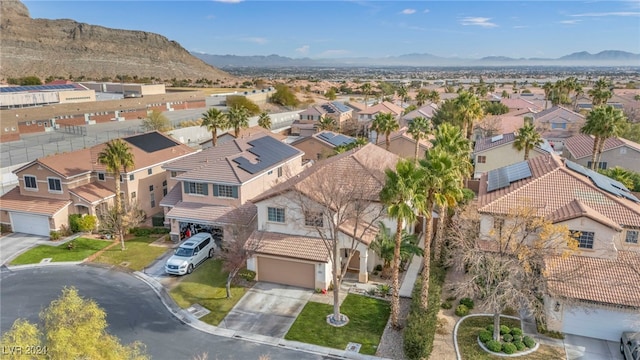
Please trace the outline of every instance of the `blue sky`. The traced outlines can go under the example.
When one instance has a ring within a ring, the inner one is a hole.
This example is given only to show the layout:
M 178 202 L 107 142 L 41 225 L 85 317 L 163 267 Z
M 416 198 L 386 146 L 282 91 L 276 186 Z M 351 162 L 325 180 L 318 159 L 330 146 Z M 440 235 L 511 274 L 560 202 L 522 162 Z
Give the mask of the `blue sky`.
M 178 42 L 186 49 L 210 54 L 257 55 L 275 54 L 297 58 L 380 57 L 416 53 L 426 53 L 447 57 L 479 58 L 484 56 L 535 57 L 555 58 L 578 51 L 598 52 L 604 50 L 619 50 L 640 53 L 640 0 L 624 1 L 405 1 L 240 1 L 236 0 L 180 1 L 25 1 L 33 18 L 70 19 L 101 26 L 158 33 Z

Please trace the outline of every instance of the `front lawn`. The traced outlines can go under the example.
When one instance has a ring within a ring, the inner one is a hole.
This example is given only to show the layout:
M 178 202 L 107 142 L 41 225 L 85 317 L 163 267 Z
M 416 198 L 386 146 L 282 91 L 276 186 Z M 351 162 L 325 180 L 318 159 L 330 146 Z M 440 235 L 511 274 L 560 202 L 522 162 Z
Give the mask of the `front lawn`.
M 133 270 L 140 271 L 169 249 L 162 247 L 150 246 L 148 245 L 159 238 L 155 237 L 148 237 L 137 237 L 125 241 L 126 250 L 122 251 L 119 244 L 107 250 L 95 259 L 94 262 L 115 265 L 119 265 L 126 261 L 130 264 L 127 267 Z
M 335 348 L 345 350 L 349 342 L 362 344 L 360 351 L 361 354 L 375 355 L 381 337 L 390 314 L 390 302 L 356 294 L 348 294 L 341 307 L 341 312 L 349 317 L 349 323 L 342 327 L 336 327 L 329 325 L 326 321 L 326 316 L 333 313 L 333 306 L 314 302 L 308 302 L 286 335 L 285 339 Z
M 493 319 L 490 317 L 472 317 L 463 321 L 458 328 L 458 335 L 457 339 L 460 351 L 463 359 L 497 360 L 505 358 L 488 354 L 488 353 L 481 349 L 477 342 L 478 332 L 486 327 L 493 324 Z M 529 355 L 517 357 L 518 359 L 529 360 L 565 359 L 565 353 L 562 348 L 545 345 L 540 344 L 537 351 Z M 501 325 L 506 325 L 510 327 L 520 327 L 520 321 L 506 318 L 501 318 Z
M 209 324 L 217 326 L 224 318 L 233 307 L 242 297 L 246 291 L 246 288 L 232 285 L 231 288 L 232 298 L 227 300 L 225 285 L 226 285 L 227 273 L 222 271 L 222 261 L 218 259 L 211 259 L 206 261 L 195 269 L 192 274 L 182 276 L 178 285 L 171 290 L 170 294 L 174 301 L 182 308 L 187 308 L 196 302 L 212 312 L 199 319 Z
M 41 245 L 31 249 L 20 255 L 11 262 L 11 265 L 18 265 L 40 263 L 43 258 L 52 258 L 51 262 L 81 261 L 112 243 L 111 241 L 83 238 L 78 238 L 69 242 L 61 244 L 57 246 Z M 73 249 L 68 248 L 68 243 L 73 243 Z

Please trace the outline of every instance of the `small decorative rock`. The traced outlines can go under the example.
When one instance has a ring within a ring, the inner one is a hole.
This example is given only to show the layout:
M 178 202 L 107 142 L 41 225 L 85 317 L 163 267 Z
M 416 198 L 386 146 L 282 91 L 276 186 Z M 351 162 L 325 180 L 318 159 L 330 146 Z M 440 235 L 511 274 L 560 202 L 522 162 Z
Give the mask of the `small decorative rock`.
M 340 327 L 344 326 L 349 323 L 349 318 L 345 315 L 344 314 L 340 314 L 338 319 L 335 318 L 333 314 L 329 314 L 326 318 L 327 323 L 335 327 Z

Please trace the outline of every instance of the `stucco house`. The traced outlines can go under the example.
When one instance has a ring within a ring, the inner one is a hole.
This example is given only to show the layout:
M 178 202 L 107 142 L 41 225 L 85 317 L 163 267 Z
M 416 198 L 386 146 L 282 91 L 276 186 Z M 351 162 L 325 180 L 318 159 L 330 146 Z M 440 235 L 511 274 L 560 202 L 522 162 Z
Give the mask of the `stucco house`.
M 605 142 L 598 166 L 599 169 L 606 169 L 618 166 L 636 172 L 640 172 L 640 144 L 634 142 L 620 137 L 607 138 Z M 563 156 L 568 159 L 586 167 L 591 167 L 592 161 L 593 147 L 594 139 L 591 135 L 579 134 L 567 139 L 563 151 Z
M 385 101 L 366 108 L 357 112 L 357 123 L 358 129 L 363 129 L 364 133 L 369 133 L 370 123 L 375 119 L 376 115 L 381 113 L 388 114 L 392 114 L 394 118 L 399 119 L 401 116 L 404 110 L 403 108 L 391 102 Z M 376 132 L 370 132 L 373 134 Z M 372 136 L 370 133 L 370 138 Z
M 317 132 L 317 125 L 321 118 L 328 117 L 334 119 L 339 128 L 343 128 L 347 122 L 351 120 L 353 115 L 353 109 L 350 107 L 338 101 L 335 101 L 311 106 L 299 113 L 299 119 L 294 122 L 291 127 L 291 135 L 309 136 Z
M 248 244 L 256 249 L 255 255 L 247 261 L 247 268 L 256 272 L 256 280 L 313 288 L 328 289 L 332 278 L 332 262 L 325 242 L 320 236 L 321 232 L 331 239 L 337 239 L 343 267 L 351 252 L 352 256 L 347 266 L 349 272 L 356 274 L 360 282 L 368 282 L 368 272 L 373 271 L 375 265 L 381 263 L 369 247 L 377 232 L 377 222 L 382 221 L 391 228 L 395 227 L 395 221 L 387 216 L 384 207 L 379 201 L 378 193 L 384 185 L 385 169 L 395 167 L 398 157 L 372 144 L 337 155 L 313 165 L 298 175 L 251 200 L 257 205 L 257 230 L 250 236 Z M 320 195 L 328 178 L 345 181 L 345 185 L 333 187 L 343 191 L 356 185 L 369 189 L 370 198 L 362 199 L 361 206 L 368 209 L 359 220 L 344 218 L 336 220 L 337 232 L 330 235 L 331 223 L 327 216 L 334 213 L 328 210 L 332 204 L 325 203 L 327 197 Z M 354 178 L 358 179 L 358 183 L 353 183 Z M 340 175 L 348 173 L 352 176 Z
M 18 186 L 0 197 L 0 211 L 2 224 L 11 225 L 12 231 L 45 236 L 49 236 L 50 230 L 58 230 L 63 226 L 68 226 L 68 217 L 72 214 L 85 214 L 96 215 L 100 209 L 105 209 L 112 203 L 115 196 L 115 179 L 97 159 L 106 144 L 100 144 L 89 148 L 40 158 L 13 171 L 19 180 Z M 163 212 L 158 203 L 169 189 L 163 165 L 171 161 L 193 154 L 195 150 L 159 132 L 150 132 L 122 138 L 129 146 L 134 157 L 134 167 L 121 174 L 121 197 L 137 202 L 138 207 L 150 216 Z
M 533 114 L 533 123 L 537 130 L 543 138 L 547 139 L 556 151 L 562 151 L 566 139 L 579 133 L 586 120 L 582 114 L 570 110 L 561 106 L 554 106 L 550 108 L 537 113 Z
M 304 152 L 303 161 L 310 160 L 318 160 L 325 159 L 335 154 L 336 147 L 343 145 L 347 145 L 356 141 L 356 139 L 352 137 L 330 131 L 321 131 L 310 136 L 304 137 L 294 141 L 290 144 Z
M 412 135 L 408 131 L 408 127 L 402 127 L 397 131 L 390 134 L 390 141 L 389 152 L 397 155 L 402 158 L 415 158 L 415 151 L 416 141 Z M 429 135 L 429 137 L 420 139 L 419 142 L 418 157 L 420 158 L 424 157 L 426 151 L 433 146 L 430 139 L 433 139 L 433 135 Z M 386 148 L 386 140 L 384 134 L 379 134 L 377 145 L 382 148 Z
M 422 117 L 427 119 L 431 119 L 435 114 L 437 112 L 438 108 L 437 104 L 433 103 L 430 103 L 410 112 L 406 114 L 401 117 L 401 124 L 406 125 L 410 124 L 413 120 L 418 117 Z
M 640 293 L 637 288 L 640 281 L 640 200 L 631 194 L 622 184 L 555 155 L 544 155 L 504 168 L 494 170 L 482 175 L 478 200 L 478 211 L 480 215 L 480 236 L 487 241 L 491 241 L 510 210 L 519 205 L 528 204 L 536 208 L 538 215 L 558 225 L 564 225 L 577 236 L 579 251 L 569 256 L 551 255 L 546 259 L 546 274 L 548 281 L 548 292 L 545 297 L 545 311 L 547 326 L 550 330 L 613 341 L 617 341 L 622 331 L 640 331 Z M 574 277 L 563 278 L 569 271 L 573 271 Z
M 210 147 L 192 155 L 166 164 L 163 167 L 167 174 L 169 192 L 160 203 L 164 210 L 165 224 L 169 225 L 171 238 L 176 242 L 183 239 L 188 228 L 191 233 L 202 231 L 210 232 L 218 242 L 231 238 L 255 225 L 256 207 L 249 200 L 290 176 L 294 176 L 303 169 L 302 160 L 303 152 L 264 132 L 254 132 L 245 137 L 239 137 L 216 147 Z

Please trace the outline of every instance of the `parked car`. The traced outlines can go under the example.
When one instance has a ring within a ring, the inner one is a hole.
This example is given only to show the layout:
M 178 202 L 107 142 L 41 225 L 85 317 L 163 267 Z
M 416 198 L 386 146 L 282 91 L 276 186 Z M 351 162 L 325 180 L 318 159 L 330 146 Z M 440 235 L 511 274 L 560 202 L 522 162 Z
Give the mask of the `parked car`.
M 640 332 L 623 332 L 621 337 L 620 344 L 620 351 L 623 355 L 625 360 L 640 360 Z
M 165 272 L 169 274 L 182 275 L 192 273 L 195 267 L 214 255 L 214 243 L 211 234 L 202 232 L 194 235 L 184 241 L 184 243 L 177 248 L 174 254 L 167 261 L 165 265 Z

